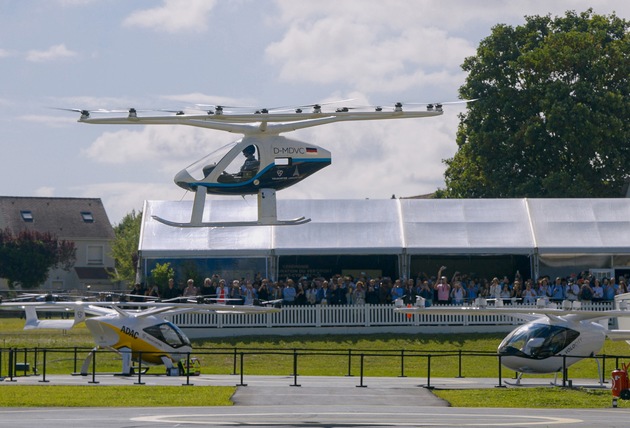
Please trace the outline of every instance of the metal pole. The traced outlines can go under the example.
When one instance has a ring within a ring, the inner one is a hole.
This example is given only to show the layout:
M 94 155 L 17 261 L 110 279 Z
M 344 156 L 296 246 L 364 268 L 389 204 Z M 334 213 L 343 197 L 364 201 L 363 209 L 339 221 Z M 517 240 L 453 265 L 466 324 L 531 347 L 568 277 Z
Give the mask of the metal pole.
M 139 385 L 143 385 L 144 384 L 142 381 L 142 352 L 139 352 L 138 356 L 138 360 L 139 364 L 138 367 L 138 380 L 135 384 Z
M 14 356 L 14 352 L 13 348 L 9 348 L 9 367 L 8 371 L 9 379 L 10 382 L 14 382 L 17 380 L 13 379 L 14 375 L 14 361 L 15 357 Z
M 504 388 L 507 386 L 503 385 L 502 378 L 502 364 L 501 355 L 499 355 L 498 358 L 498 373 L 499 383 L 496 387 L 500 388 Z
M 357 385 L 357 387 L 366 387 L 368 386 L 363 384 L 364 365 L 364 355 L 362 352 L 360 355 L 360 385 Z
M 234 348 L 233 357 L 233 373 L 231 374 L 236 375 L 237 373 L 237 350 L 238 349 Z
M 563 388 L 566 387 L 567 374 L 566 361 L 566 355 L 563 355 L 562 372 L 563 373 L 562 386 Z
M 427 384 L 425 388 L 428 389 L 435 389 L 431 386 L 430 382 L 431 374 L 431 354 L 427 355 Z
M 242 351 L 240 354 L 240 384 L 236 385 L 239 386 L 246 386 L 248 385 L 243 382 L 244 372 L 244 354 Z
M 92 363 L 92 380 L 87 383 L 91 383 L 96 384 L 98 383 L 95 378 L 96 368 L 96 361 L 97 351 L 95 348 L 92 352 L 93 356 Z
M 352 351 L 350 348 L 348 351 L 348 371 L 347 376 L 350 377 L 352 376 L 351 371 L 351 365 L 352 355 Z
M 399 377 L 406 377 L 404 373 L 404 361 L 405 355 L 404 357 L 405 349 L 401 350 L 401 373 Z
M 46 367 L 47 355 L 47 351 L 45 348 L 43 351 L 43 367 L 42 380 L 38 381 L 43 383 L 47 383 L 50 382 L 46 380 Z
M 289 386 L 299 387 L 302 385 L 297 384 L 297 378 L 298 374 L 297 365 L 297 357 L 298 357 L 296 348 L 295 350 L 294 348 L 293 361 L 293 371 L 294 383 L 291 385 Z
M 190 383 L 190 352 L 187 353 L 186 366 L 186 384 L 182 384 L 185 386 L 190 386 L 194 385 Z
M 457 378 L 463 378 L 462 373 L 462 349 L 458 350 L 458 374 Z

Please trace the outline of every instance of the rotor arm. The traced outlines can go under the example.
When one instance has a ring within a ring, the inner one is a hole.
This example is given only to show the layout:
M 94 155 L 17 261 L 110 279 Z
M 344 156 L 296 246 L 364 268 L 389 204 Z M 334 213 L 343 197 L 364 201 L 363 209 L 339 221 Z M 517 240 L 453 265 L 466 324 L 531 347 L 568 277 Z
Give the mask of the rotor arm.
M 92 124 L 145 125 L 185 125 L 218 130 L 245 135 L 251 135 L 263 133 L 272 133 L 276 134 L 336 122 L 372 120 L 405 119 L 430 117 L 442 115 L 444 111 L 438 110 L 429 111 L 410 111 L 342 112 L 300 114 L 265 114 L 263 121 L 260 114 L 225 115 L 209 118 L 205 116 L 196 115 L 192 116 L 179 115 L 175 116 L 152 116 L 142 117 L 136 116 L 101 118 L 93 118 L 89 116 L 82 116 L 78 122 Z
M 95 119 L 91 118 L 81 119 L 78 122 L 92 124 L 107 124 L 130 125 L 183 125 L 199 127 L 246 135 L 254 132 L 258 128 L 251 125 L 245 124 L 214 121 L 195 118 L 162 117 L 130 118 L 127 117 L 123 118 L 99 118 Z
M 347 113 L 335 114 L 325 117 L 292 122 L 286 123 L 269 125 L 269 131 L 276 133 L 288 132 L 306 128 L 318 126 L 330 123 L 352 121 L 383 120 L 420 118 L 438 116 L 444 113 L 441 111 L 413 111 L 409 112 L 367 112 Z

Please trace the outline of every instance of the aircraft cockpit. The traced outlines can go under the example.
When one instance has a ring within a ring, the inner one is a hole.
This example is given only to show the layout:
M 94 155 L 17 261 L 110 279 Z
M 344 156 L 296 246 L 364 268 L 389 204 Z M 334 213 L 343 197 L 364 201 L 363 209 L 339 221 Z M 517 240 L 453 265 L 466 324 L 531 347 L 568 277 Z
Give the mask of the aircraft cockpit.
M 254 177 L 260 168 L 260 154 L 256 145 L 252 144 L 243 144 L 242 141 L 236 141 L 228 144 L 202 158 L 178 173 L 175 179 L 176 184 L 187 190 L 194 190 L 195 184 L 199 182 L 216 183 L 235 183 L 244 182 Z
M 180 329 L 170 322 L 163 322 L 165 323 L 150 326 L 144 329 L 144 332 L 175 349 L 185 346 L 191 346 L 191 342 L 183 333 Z
M 254 177 L 258 171 L 260 166 L 260 162 L 257 156 L 257 150 L 255 145 L 250 144 L 243 148 L 242 153 L 244 158 L 234 158 L 226 168 L 221 173 L 216 180 L 222 183 L 239 182 L 248 180 Z
M 577 339 L 580 334 L 578 331 L 565 327 L 557 325 L 537 324 L 525 324 L 515 330 L 503 340 L 499 347 L 498 352 L 501 356 L 516 356 L 534 359 L 545 359 L 557 354 L 568 346 Z

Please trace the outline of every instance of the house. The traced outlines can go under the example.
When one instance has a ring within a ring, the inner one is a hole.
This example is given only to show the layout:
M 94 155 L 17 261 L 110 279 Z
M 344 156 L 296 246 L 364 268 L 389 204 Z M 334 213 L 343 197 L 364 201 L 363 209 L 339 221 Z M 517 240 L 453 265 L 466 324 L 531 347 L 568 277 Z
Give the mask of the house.
M 89 288 L 95 290 L 115 288 L 110 275 L 114 268 L 114 261 L 111 255 L 111 244 L 115 237 L 114 231 L 100 199 L 96 198 L 18 197 L 10 196 L 0 196 L 0 229 L 8 229 L 15 233 L 25 229 L 45 233 L 50 233 L 60 239 L 74 242 L 76 249 L 76 261 L 72 270 L 52 269 L 47 280 L 40 288 L 44 290 L 85 290 Z M 7 281 L 0 278 L 0 289 L 8 289 Z

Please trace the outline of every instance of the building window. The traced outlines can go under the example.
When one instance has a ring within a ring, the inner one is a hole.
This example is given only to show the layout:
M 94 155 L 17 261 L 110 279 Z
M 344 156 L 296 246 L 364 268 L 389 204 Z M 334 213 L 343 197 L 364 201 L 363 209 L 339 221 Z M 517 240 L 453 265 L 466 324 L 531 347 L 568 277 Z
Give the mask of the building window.
M 82 211 L 81 214 L 83 221 L 87 223 L 92 223 L 94 222 L 94 218 L 92 213 L 87 211 Z
M 24 222 L 33 222 L 33 218 L 32 211 L 28 210 L 24 210 L 20 211 L 21 216 Z
M 87 246 L 87 265 L 104 265 L 104 250 L 103 246 Z

